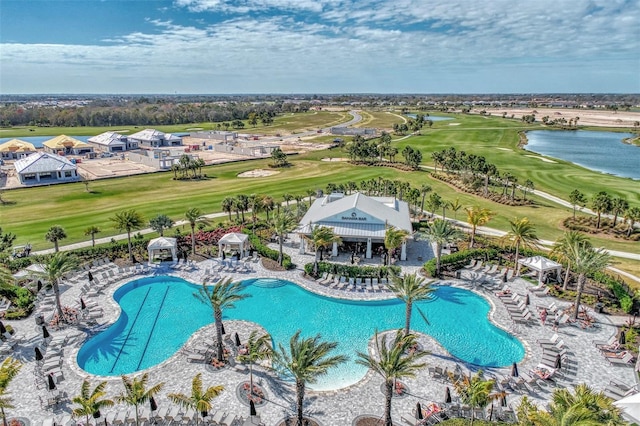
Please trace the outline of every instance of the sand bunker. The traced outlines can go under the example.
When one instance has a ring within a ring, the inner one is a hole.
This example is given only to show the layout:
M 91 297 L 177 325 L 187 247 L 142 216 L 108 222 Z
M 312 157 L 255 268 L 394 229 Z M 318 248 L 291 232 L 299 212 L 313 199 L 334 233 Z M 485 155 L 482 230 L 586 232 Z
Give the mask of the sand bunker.
M 280 173 L 279 171 L 260 169 L 256 169 L 238 174 L 238 177 L 245 178 L 266 177 Z
M 533 155 L 525 155 L 525 156 L 538 159 L 545 162 L 550 163 L 556 163 L 558 162 L 549 159 Z
M 499 147 L 495 149 L 506 151 L 512 151 L 512 149 Z
M 332 158 L 334 157 L 327 157 L 329 158 L 324 158 L 320 161 L 331 162 L 342 162 L 349 161 L 349 159 L 348 158 L 340 157 Z
M 462 123 L 450 123 L 447 125 L 452 126 L 457 126 L 461 124 Z

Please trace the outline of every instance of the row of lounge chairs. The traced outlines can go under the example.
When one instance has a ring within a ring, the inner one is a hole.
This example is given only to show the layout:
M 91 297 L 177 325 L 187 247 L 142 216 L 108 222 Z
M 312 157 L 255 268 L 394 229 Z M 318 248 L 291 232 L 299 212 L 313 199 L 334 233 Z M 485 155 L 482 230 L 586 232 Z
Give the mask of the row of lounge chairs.
M 638 391 L 637 385 L 630 386 L 614 378 L 610 380 L 609 384 L 605 387 L 603 391 L 606 396 L 616 401 L 624 398 L 630 395 L 637 393 Z
M 316 282 L 324 286 L 340 290 L 370 292 L 382 292 L 387 291 L 388 279 L 386 278 L 364 278 L 358 277 L 358 278 L 339 276 L 329 273 L 324 273 L 322 277 L 318 278 Z
M 516 293 L 506 292 L 503 290 L 502 294 L 497 294 L 506 307 L 510 317 L 514 322 L 522 324 L 528 324 L 536 320 L 526 304 L 526 298 L 521 295 Z
M 500 266 L 496 264 L 486 263 L 480 260 L 473 259 L 470 263 L 464 266 L 463 269 L 465 269 L 480 273 L 494 277 L 505 277 L 507 281 L 511 281 L 514 276 L 514 270 L 504 267 L 500 268 Z
M 633 354 L 625 350 L 619 343 L 615 335 L 607 341 L 594 341 L 595 346 L 599 349 L 607 361 L 612 365 L 633 366 L 635 360 Z

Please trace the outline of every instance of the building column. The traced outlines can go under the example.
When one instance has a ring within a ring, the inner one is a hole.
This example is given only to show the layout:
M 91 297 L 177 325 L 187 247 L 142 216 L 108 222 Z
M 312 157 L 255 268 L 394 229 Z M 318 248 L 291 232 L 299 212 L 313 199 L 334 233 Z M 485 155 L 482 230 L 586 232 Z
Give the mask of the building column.
M 400 260 L 404 261 L 407 260 L 407 253 L 406 251 L 407 245 L 406 241 L 402 243 L 401 248 L 401 253 Z
M 338 246 L 337 242 L 333 242 L 332 249 L 332 255 L 333 257 L 337 257 L 338 255 Z
M 299 254 L 304 254 L 305 252 L 305 240 L 303 236 L 301 235 L 299 235 L 300 241 L 299 250 Z
M 40 177 L 39 173 L 36 173 L 36 181 L 39 182 L 40 182 Z
M 368 259 L 371 259 L 372 257 L 372 243 L 371 238 L 367 238 L 366 255 L 364 256 Z

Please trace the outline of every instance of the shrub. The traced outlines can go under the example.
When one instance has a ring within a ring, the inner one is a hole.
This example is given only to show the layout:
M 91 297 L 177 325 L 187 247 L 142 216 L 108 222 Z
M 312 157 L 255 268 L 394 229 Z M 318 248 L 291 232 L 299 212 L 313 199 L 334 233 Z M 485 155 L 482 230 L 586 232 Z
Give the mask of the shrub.
M 264 244 L 261 239 L 250 231 L 246 229 L 242 231 L 249 236 L 249 240 L 253 248 L 262 256 L 277 261 L 279 257 L 279 251 L 270 248 Z M 295 264 L 292 263 L 290 256 L 283 252 L 283 262 L 282 266 L 286 269 L 291 269 L 295 268 Z
M 383 277 L 387 277 L 391 275 L 399 275 L 401 272 L 401 268 L 397 266 L 367 266 L 349 265 L 326 262 L 318 262 L 318 273 L 321 275 L 326 272 L 349 277 L 369 277 L 374 278 Z M 314 262 L 305 264 L 304 269 L 306 274 L 312 276 Z
M 474 249 L 458 251 L 449 255 L 440 256 L 441 269 L 458 269 L 468 263 L 473 259 L 480 259 L 488 260 L 497 259 L 499 252 L 495 249 L 490 248 L 488 249 Z M 434 277 L 436 272 L 436 259 L 432 258 L 422 266 L 429 276 Z

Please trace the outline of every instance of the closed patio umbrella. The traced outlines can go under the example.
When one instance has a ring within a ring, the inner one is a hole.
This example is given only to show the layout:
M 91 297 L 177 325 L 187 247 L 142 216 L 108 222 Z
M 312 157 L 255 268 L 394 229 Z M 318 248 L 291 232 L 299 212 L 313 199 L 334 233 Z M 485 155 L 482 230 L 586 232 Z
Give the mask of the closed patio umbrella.
M 50 334 L 47 329 L 45 325 L 42 325 L 43 340 L 44 339 L 46 339 L 50 337 Z
M 445 403 L 451 403 L 452 401 L 450 390 L 451 389 L 447 386 L 445 389 Z
M 254 400 L 250 400 L 250 416 L 256 416 L 257 414 L 255 405 L 253 401 Z
M 514 377 L 518 377 L 519 375 L 518 370 L 517 363 L 514 362 L 512 366 L 511 373 L 512 376 Z
M 90 282 L 93 281 L 94 278 L 91 272 L 92 271 L 88 271 L 88 279 Z
M 504 394 L 501 399 L 501 406 L 503 407 L 507 407 L 507 401 L 506 394 Z
M 149 401 L 150 405 L 150 409 L 152 412 L 157 410 L 158 409 L 157 404 L 153 396 L 152 396 Z
M 422 420 L 423 418 L 422 408 L 420 402 L 417 402 L 416 405 L 416 412 L 415 416 L 417 420 Z
M 43 285 L 41 280 L 38 280 L 37 283 L 37 292 L 38 292 L 42 289 Z
M 97 419 L 101 417 L 101 413 L 100 410 L 96 410 L 93 414 L 94 415 L 92 415 L 94 419 Z
M 225 335 L 226 333 L 224 326 L 223 322 L 222 324 L 221 322 L 221 334 Z
M 621 330 L 618 340 L 618 343 L 621 345 L 625 345 L 626 343 L 626 333 L 623 331 L 625 330 Z
M 6 328 L 2 322 L 0 320 L 0 334 L 4 335 L 7 331 Z
M 80 298 L 80 302 L 81 308 L 82 310 L 86 309 L 86 304 L 83 299 L 84 298 Z
M 52 375 L 50 374 L 47 376 L 48 380 L 48 390 L 54 390 L 56 389 L 56 385 Z
M 562 364 L 561 355 L 559 354 L 557 354 L 554 366 L 557 369 L 561 369 Z
M 234 333 L 235 345 L 237 346 L 241 346 L 241 342 L 239 336 L 237 332 Z
M 36 347 L 34 348 L 35 354 L 35 359 L 36 361 L 40 361 L 43 360 L 43 355 L 42 353 L 38 347 Z
M 528 306 L 530 305 L 530 298 L 528 293 L 525 298 L 525 305 Z

